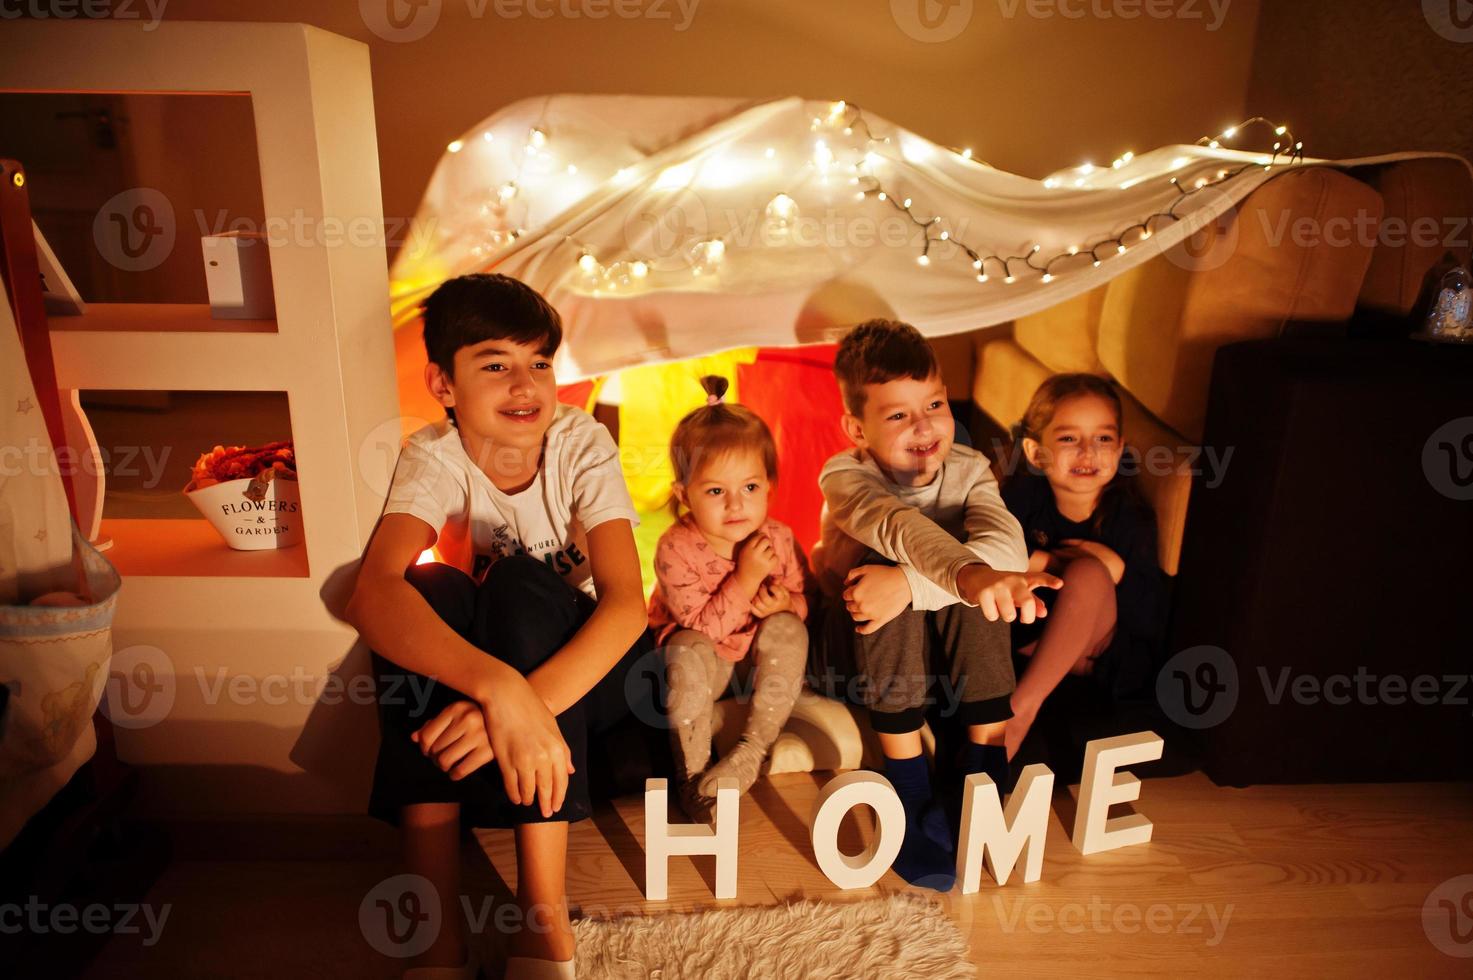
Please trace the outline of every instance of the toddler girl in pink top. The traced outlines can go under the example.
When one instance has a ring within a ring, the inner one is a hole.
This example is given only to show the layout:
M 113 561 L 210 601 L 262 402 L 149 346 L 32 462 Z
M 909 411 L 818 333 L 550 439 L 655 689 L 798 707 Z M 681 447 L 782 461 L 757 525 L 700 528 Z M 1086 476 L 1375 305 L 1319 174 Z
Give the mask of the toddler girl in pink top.
M 679 519 L 659 540 L 654 562 L 657 583 L 650 604 L 650 621 L 666 654 L 669 714 L 681 805 L 693 819 L 709 823 L 717 779 L 731 775 L 743 794 L 750 788 L 795 703 L 807 657 L 806 564 L 788 527 L 767 517 L 768 495 L 777 474 L 776 446 L 766 423 L 747 408 L 722 402 L 726 379 L 710 376 L 702 379 L 709 403 L 683 417 L 672 437 L 673 501 Z M 713 706 L 730 688 L 750 693 L 750 707 L 740 742 L 709 769 Z

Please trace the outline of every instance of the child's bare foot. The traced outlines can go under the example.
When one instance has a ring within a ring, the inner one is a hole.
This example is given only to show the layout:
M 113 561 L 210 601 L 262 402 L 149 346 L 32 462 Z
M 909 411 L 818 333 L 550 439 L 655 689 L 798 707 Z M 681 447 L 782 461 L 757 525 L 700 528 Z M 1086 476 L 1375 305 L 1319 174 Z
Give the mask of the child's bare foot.
M 1025 707 L 1015 703 L 1012 707 L 1013 715 L 1005 724 L 1004 737 L 1004 742 L 1009 762 L 1014 757 L 1027 735 L 1036 717 L 1037 707 Z

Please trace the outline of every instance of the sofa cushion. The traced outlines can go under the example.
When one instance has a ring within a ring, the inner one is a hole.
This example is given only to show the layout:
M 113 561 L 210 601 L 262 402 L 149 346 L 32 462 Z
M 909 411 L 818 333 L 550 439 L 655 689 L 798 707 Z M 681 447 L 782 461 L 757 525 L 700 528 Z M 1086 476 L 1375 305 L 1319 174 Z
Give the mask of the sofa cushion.
M 1139 460 L 1138 489 L 1155 511 L 1158 534 L 1158 559 L 1163 572 L 1175 576 L 1178 567 L 1194 468 L 1206 470 L 1208 465 L 1202 454 L 1182 436 L 1163 425 L 1127 392 L 1121 391 L 1123 417 L 1122 424 L 1126 444 L 1137 452 Z
M 1103 370 L 1097 351 L 1099 321 L 1108 288 L 1107 284 L 1036 313 L 1018 318 L 1014 323 L 1013 336 L 1018 345 L 1055 373 L 1081 372 L 1102 374 Z
M 1422 158 L 1355 170 L 1356 176 L 1378 190 L 1384 202 L 1384 216 L 1359 298 L 1360 307 L 1402 317 L 1413 311 L 1426 273 L 1450 251 L 1463 266 L 1470 262 L 1470 239 L 1469 216 L 1473 214 L 1473 175 L 1464 161 L 1450 158 Z
M 1009 337 L 1002 336 L 979 343 L 977 350 L 978 367 L 972 392 L 972 401 L 1003 428 L 1008 429 L 1020 421 L 1031 397 L 1042 382 L 1055 373 L 1031 355 Z
M 1341 320 L 1350 316 L 1370 259 L 1372 244 L 1354 235 L 1332 236 L 1331 218 L 1352 222 L 1362 215 L 1379 221 L 1382 204 L 1376 190 L 1329 167 L 1293 168 L 1260 186 L 1232 211 L 1200 233 L 1208 240 L 1183 244 L 1110 282 L 1101 313 L 1099 351 L 1101 363 L 1140 403 L 1167 426 L 1195 441 L 1200 438 L 1213 356 L 1220 345 L 1236 341 L 1277 336 L 1288 320 Z
M 941 369 L 942 379 L 947 387 L 950 399 L 961 400 L 969 397 L 975 372 L 975 346 L 972 332 L 928 338 Z
M 800 693 L 789 718 L 772 747 L 762 771 L 767 774 L 867 768 L 883 769 L 884 757 L 877 735 L 870 726 L 866 709 L 823 696 L 805 687 Z M 748 711 L 748 705 L 731 697 L 716 702 L 713 709 L 712 732 L 718 756 L 731 752 L 742 736 Z M 921 733 L 923 753 L 934 757 L 935 741 L 929 725 L 923 722 Z

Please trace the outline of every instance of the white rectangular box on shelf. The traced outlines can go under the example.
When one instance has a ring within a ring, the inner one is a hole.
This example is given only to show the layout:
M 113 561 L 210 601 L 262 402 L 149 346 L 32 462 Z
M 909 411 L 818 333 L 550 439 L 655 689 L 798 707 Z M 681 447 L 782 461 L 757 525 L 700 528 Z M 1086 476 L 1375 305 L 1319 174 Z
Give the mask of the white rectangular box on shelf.
M 272 319 L 275 315 L 275 310 L 268 245 L 261 233 L 227 232 L 202 237 L 202 249 L 212 318 L 221 319 Z

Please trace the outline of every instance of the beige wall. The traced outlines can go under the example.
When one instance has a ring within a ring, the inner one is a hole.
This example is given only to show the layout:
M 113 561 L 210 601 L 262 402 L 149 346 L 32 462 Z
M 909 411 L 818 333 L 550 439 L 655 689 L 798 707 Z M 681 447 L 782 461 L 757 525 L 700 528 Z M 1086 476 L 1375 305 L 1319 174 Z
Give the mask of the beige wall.
M 1454 40 L 1435 31 L 1418 0 L 1298 0 L 1265 5 L 1259 21 L 1247 102 L 1255 111 L 1290 123 L 1312 156 L 1345 158 L 1408 150 L 1451 151 L 1473 159 L 1473 25 L 1463 31 L 1466 40 Z M 1436 0 L 1434 6 L 1469 8 L 1465 0 Z
M 424 0 L 440 9 L 437 26 L 419 41 L 386 42 L 366 28 L 355 0 L 305 3 L 282 0 L 169 0 L 167 19 L 304 20 L 371 45 L 385 215 L 410 217 L 445 143 L 497 109 L 525 96 L 563 92 L 718 95 L 759 98 L 793 95 L 849 100 L 946 145 L 968 145 L 994 166 L 1031 176 L 1170 142 L 1189 142 L 1242 116 L 1259 0 L 1228 0 L 1220 21 L 1209 0 L 1173 0 L 1188 18 L 1064 17 L 1049 0 L 954 0 L 901 0 L 902 13 L 924 2 L 938 11 L 972 12 L 966 27 L 954 40 L 932 43 L 913 39 L 899 27 L 888 0 L 698 0 L 687 30 L 678 30 L 681 0 L 660 0 L 652 12 L 670 12 L 670 19 L 496 17 L 496 0 Z M 1143 0 L 1062 0 L 1070 12 L 1118 3 L 1122 11 Z M 581 0 L 534 0 L 541 4 L 585 2 Z

